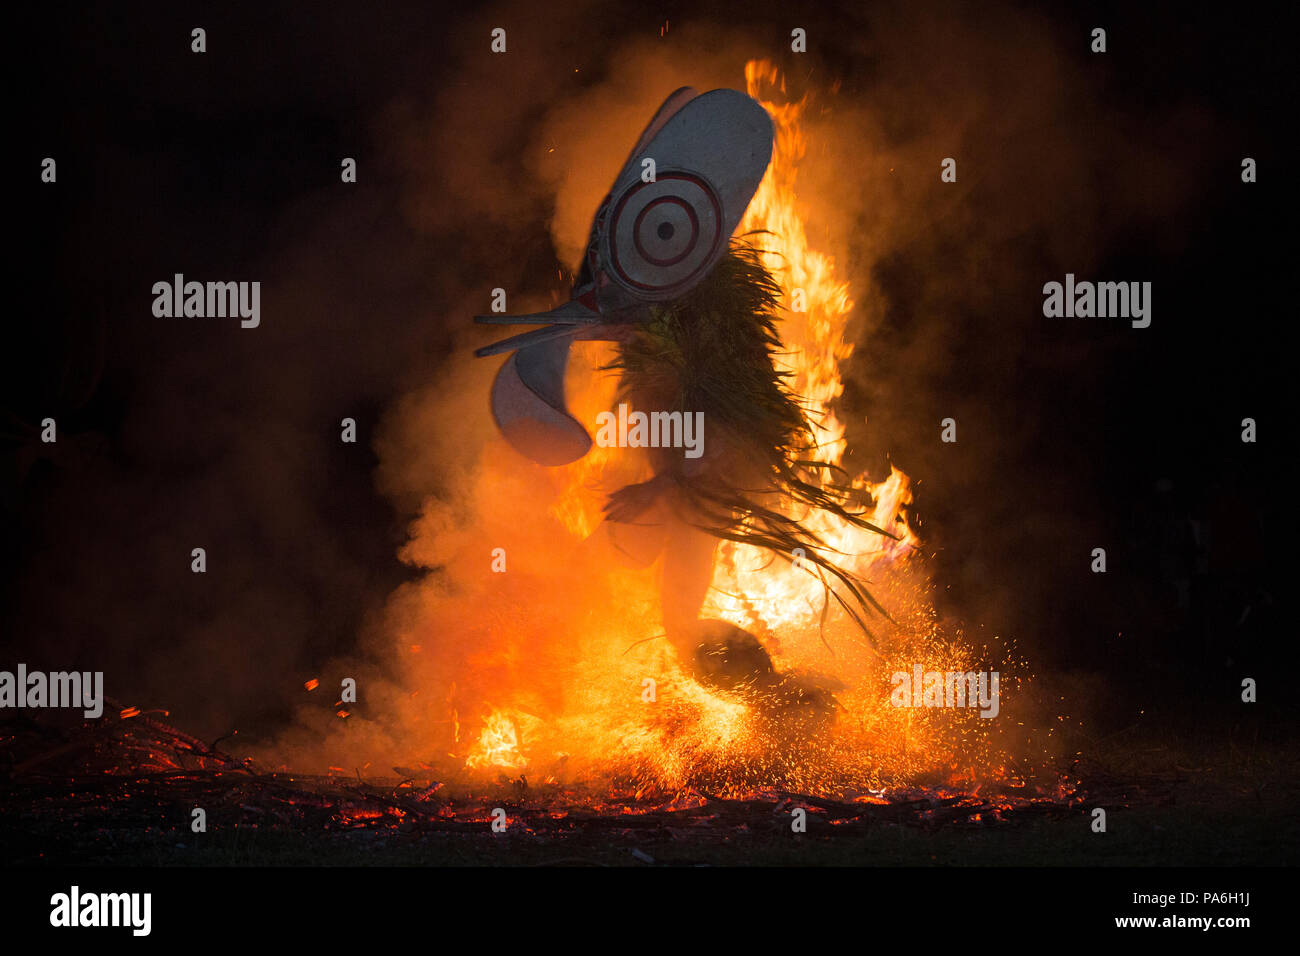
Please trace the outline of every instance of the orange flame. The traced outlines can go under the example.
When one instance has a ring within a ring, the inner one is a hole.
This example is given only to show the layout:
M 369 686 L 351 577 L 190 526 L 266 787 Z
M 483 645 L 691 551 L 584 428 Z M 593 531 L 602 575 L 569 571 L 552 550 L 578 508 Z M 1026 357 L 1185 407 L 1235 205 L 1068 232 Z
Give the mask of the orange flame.
M 494 710 L 487 719 L 476 746 L 464 763 L 467 768 L 489 767 L 515 772 L 527 769 L 529 763 L 520 752 L 520 735 L 517 714 L 506 710 Z
M 888 646 L 870 652 L 846 616 L 830 607 L 824 583 L 798 562 L 775 561 L 760 549 L 728 542 L 719 547 L 704 616 L 728 619 L 764 640 L 781 670 L 829 672 L 841 683 L 838 718 L 814 740 L 786 741 L 745 704 L 700 685 L 661 640 L 653 575 L 619 567 L 583 567 L 560 584 L 558 567 L 536 585 L 538 598 L 564 619 L 524 622 L 498 609 L 492 650 L 471 657 L 472 667 L 510 674 L 490 690 L 509 705 L 492 708 L 463 758 L 463 769 L 479 773 L 529 770 L 543 780 L 590 773 L 627 780 L 632 791 L 686 789 L 705 778 L 718 793 L 733 787 L 782 785 L 812 791 L 872 789 L 928 771 L 961 776 L 997 772 L 1004 760 L 992 742 L 991 725 L 972 710 L 939 712 L 893 707 L 890 702 L 890 675 L 920 662 L 927 671 L 977 671 L 976 660 L 988 657 L 942 631 L 927 596 L 930 581 L 909 557 L 919 544 L 904 511 L 912 501 L 910 479 L 894 466 L 878 484 L 862 473 L 850 480 L 866 519 L 898 536 L 894 541 L 824 512 L 792 513 L 832 549 L 831 559 L 865 579 L 896 621 Z M 803 123 L 806 100 L 783 102 L 784 84 L 775 65 L 755 60 L 746 66 L 747 91 L 769 111 L 776 131 L 772 160 L 738 231 L 767 230 L 757 239 L 784 290 L 786 309 L 779 322 L 787 382 L 811 414 L 820 460 L 840 467 L 848 444 L 834 406 L 844 390 L 840 366 L 854 351 L 845 334 L 854 300 L 831 255 L 811 247 L 799 210 L 795 175 L 809 145 Z M 646 465 L 622 449 L 596 447 L 570 466 L 529 472 L 553 483 L 550 516 L 575 545 L 598 531 L 606 493 L 623 484 L 644 479 Z M 566 388 L 574 417 L 589 422 L 614 403 L 617 379 L 597 372 L 613 354 L 608 343 L 580 343 Z M 516 669 L 526 640 L 542 646 L 563 646 L 566 667 L 553 694 L 538 689 L 553 677 Z M 462 738 L 454 700 L 446 724 L 452 747 Z M 461 697 L 460 712 L 484 702 Z M 1003 676 L 1004 693 L 1015 686 Z

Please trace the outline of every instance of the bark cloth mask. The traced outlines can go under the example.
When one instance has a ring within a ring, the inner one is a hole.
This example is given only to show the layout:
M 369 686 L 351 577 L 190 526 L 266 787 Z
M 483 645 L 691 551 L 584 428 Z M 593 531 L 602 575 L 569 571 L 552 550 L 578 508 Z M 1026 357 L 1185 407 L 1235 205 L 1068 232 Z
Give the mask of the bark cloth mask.
M 699 284 L 721 259 L 770 162 L 774 127 L 765 109 L 749 96 L 726 88 L 700 94 L 685 86 L 670 95 L 647 126 L 594 217 L 589 242 L 570 301 L 545 313 L 475 316 L 477 323 L 543 326 L 477 350 L 478 357 L 511 352 L 495 379 L 491 396 L 493 416 L 505 439 L 522 455 L 542 465 L 559 466 L 583 457 L 593 444 L 589 433 L 567 410 L 563 385 L 571 342 L 583 339 L 618 339 L 620 327 L 648 318 L 648 306 L 678 298 Z M 642 175 L 653 159 L 653 181 Z

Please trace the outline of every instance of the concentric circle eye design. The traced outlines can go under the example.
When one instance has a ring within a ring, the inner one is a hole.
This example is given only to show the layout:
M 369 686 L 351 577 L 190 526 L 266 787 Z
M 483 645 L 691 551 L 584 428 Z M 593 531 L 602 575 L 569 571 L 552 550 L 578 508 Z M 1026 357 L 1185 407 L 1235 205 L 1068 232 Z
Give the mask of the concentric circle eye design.
M 686 173 L 664 172 L 652 183 L 638 182 L 629 187 L 613 205 L 606 231 L 609 238 L 609 270 L 616 279 L 646 299 L 665 300 L 692 286 L 714 262 L 716 252 L 727 237 L 721 234 L 722 213 L 721 204 L 713 188 L 701 178 Z

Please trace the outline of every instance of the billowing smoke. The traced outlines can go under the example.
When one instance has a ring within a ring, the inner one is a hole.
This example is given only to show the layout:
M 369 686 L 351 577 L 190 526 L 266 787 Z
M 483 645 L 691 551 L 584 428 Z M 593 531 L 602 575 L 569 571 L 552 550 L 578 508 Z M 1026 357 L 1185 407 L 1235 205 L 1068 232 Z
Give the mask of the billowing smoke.
M 1090 274 L 1136 244 L 1176 256 L 1180 235 L 1151 227 L 1183 209 L 1208 170 L 1180 152 L 1210 127 L 1198 104 L 1118 103 L 1084 37 L 1021 8 L 919 12 L 914 5 L 841 5 L 796 24 L 748 5 L 744 24 L 694 15 L 662 21 L 567 4 L 561 13 L 521 1 L 446 24 L 429 46 L 411 45 L 356 98 L 373 109 L 371 126 L 325 148 L 329 170 L 265 223 L 254 199 L 236 203 L 216 241 L 188 238 L 223 207 L 191 201 L 164 213 L 149 190 L 185 194 L 180 173 L 134 187 L 129 149 L 102 158 L 117 191 L 65 258 L 99 264 L 113 311 L 105 390 L 111 449 L 44 484 L 43 521 L 21 562 L 18 648 L 35 666 L 105 668 L 110 695 L 172 708 L 178 719 L 209 735 L 291 721 L 258 756 L 307 767 L 408 762 L 445 733 L 450 701 L 485 696 L 527 667 L 544 698 L 583 648 L 558 645 L 546 616 L 575 613 L 562 588 L 541 599 L 526 583 L 543 576 L 580 585 L 591 559 L 557 535 L 554 480 L 499 444 L 486 401 L 496 361 L 470 357 L 488 335 L 469 323 L 497 286 L 509 290 L 511 312 L 551 306 L 563 295 L 596 206 L 652 110 L 677 86 L 742 88 L 745 61 L 766 56 L 783 69 L 791 101 L 807 96 L 808 152 L 796 183 L 813 245 L 848 253 L 836 266 L 853 285 L 855 354 L 841 411 L 858 466 L 881 478 L 889 457 L 919 481 L 919 505 L 941 537 L 963 617 L 1014 624 L 1032 650 L 1053 576 L 1012 558 L 991 565 L 989 535 L 1011 527 L 1004 549 L 1040 555 L 1070 530 L 1063 515 L 1096 512 L 1083 456 L 1046 469 L 1029 464 L 1041 449 L 1074 447 L 1050 428 L 1078 392 L 1036 393 L 1098 344 L 1099 333 L 1050 329 L 1041 317 L 1041 285 L 1066 273 Z M 145 320 L 148 285 L 179 271 L 214 279 L 261 278 L 264 320 L 256 331 Z M 361 180 L 350 194 L 332 181 L 335 157 L 361 151 Z M 1035 508 L 1034 483 L 1069 475 L 1069 495 Z M 502 619 L 527 604 L 509 649 L 491 643 Z M 360 704 L 331 707 L 343 677 L 358 680 Z M 383 45 L 365 41 L 354 76 L 386 57 Z M 202 544 L 210 556 L 206 577 L 189 574 L 189 551 Z M 113 225 L 139 214 L 153 225 L 120 240 Z M 358 418 L 362 444 L 339 444 L 342 418 Z M 488 53 L 489 29 L 507 28 L 508 54 Z M 793 25 L 808 29 L 809 54 L 788 52 Z M 959 423 L 955 447 L 936 440 L 944 417 Z M 490 573 L 494 547 L 506 547 L 509 575 Z M 345 47 L 352 21 L 321 28 Z M 957 183 L 940 182 L 940 162 L 956 159 Z

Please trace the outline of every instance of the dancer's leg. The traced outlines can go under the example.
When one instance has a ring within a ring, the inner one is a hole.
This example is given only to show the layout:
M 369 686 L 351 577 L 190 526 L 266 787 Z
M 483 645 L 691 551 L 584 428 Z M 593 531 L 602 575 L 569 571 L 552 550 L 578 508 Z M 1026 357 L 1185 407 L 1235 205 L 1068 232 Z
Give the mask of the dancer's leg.
M 693 660 L 698 640 L 698 624 L 700 612 L 712 580 L 715 553 L 718 539 L 683 521 L 674 519 L 668 524 L 661 575 L 661 599 L 665 629 L 669 639 L 685 663 Z

